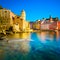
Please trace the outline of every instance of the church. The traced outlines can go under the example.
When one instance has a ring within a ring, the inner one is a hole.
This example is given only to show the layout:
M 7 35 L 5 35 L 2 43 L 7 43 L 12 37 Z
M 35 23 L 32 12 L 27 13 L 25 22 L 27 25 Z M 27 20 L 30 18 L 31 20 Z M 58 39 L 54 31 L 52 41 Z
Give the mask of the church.
M 16 32 L 24 32 L 30 30 L 30 27 L 29 22 L 26 21 L 26 14 L 24 10 L 22 10 L 21 13 L 21 15 L 19 16 L 16 15 L 13 19 L 13 31 Z

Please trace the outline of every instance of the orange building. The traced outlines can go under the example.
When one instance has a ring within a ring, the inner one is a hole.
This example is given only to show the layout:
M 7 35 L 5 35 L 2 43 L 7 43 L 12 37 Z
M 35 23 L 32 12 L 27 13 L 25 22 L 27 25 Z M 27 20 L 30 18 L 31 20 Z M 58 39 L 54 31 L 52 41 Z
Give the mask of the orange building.
M 57 25 L 58 30 L 60 30 L 60 20 L 59 22 L 58 20 Z

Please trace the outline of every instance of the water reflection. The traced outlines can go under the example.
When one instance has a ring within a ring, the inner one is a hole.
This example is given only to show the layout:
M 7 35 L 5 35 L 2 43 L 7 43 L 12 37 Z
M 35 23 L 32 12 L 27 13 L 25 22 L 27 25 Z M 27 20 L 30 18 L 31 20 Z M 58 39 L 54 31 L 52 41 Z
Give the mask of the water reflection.
M 14 59 L 14 55 L 16 52 L 16 54 L 20 53 L 18 54 L 22 56 L 22 55 L 24 56 L 20 58 L 24 59 L 22 58 L 29 53 L 31 47 L 30 46 L 30 42 L 29 44 L 30 40 L 30 33 L 19 33 L 21 34 L 17 33 L 16 34 L 10 35 L 7 36 L 9 40 L 8 42 L 1 41 L 0 44 L 1 42 L 0 47 L 0 54 L 2 54 L 3 56 L 0 55 L 0 58 L 4 59 L 3 58 L 5 59 L 6 57 L 6 60 L 7 60 L 6 56 L 8 52 L 8 54 L 7 58 L 10 54 L 12 57 L 12 54 Z
M 37 35 L 39 39 L 39 40 L 43 42 L 47 40 L 54 41 L 57 39 L 55 38 L 60 38 L 56 36 L 56 34 L 57 32 L 50 31 L 52 32 L 46 31 L 42 31 L 44 32 L 37 33 Z
M 9 43 L 9 46 L 11 50 L 15 50 L 19 51 L 24 54 L 24 53 L 28 53 L 30 49 L 30 47 L 29 42 L 25 41 L 27 42 L 21 41 L 22 42 L 16 41 L 18 42 L 13 42 Z
M 27 52 L 25 53 L 29 52 L 30 48 L 30 43 L 29 45 L 30 37 L 30 33 L 19 33 L 21 34 L 18 33 L 16 34 L 15 35 L 14 33 L 13 38 L 15 38 L 10 41 L 8 41 L 9 45 L 12 49 L 18 50 L 23 53 L 24 53 Z
M 56 31 L 56 39 L 59 40 L 60 40 L 60 31 Z
M 13 38 L 11 39 L 22 38 L 30 38 L 30 33 L 14 33 L 16 34 L 8 35 L 6 36 L 10 39 Z
M 0 41 L 0 60 L 60 60 L 60 40 L 59 42 L 60 36 L 60 31 L 49 31 L 51 32 L 47 31 L 43 31 L 39 33 L 18 33 L 11 35 L 7 35 L 7 38 L 10 40 L 8 42 L 4 41 Z M 34 41 L 31 41 L 32 40 Z

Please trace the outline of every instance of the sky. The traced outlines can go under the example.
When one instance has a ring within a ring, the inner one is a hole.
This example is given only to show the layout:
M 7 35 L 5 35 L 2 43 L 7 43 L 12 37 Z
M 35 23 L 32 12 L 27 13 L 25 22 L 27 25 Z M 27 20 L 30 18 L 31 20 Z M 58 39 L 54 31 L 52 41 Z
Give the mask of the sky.
M 22 10 L 24 9 L 26 13 L 26 20 L 31 21 L 36 21 L 37 19 L 48 18 L 49 18 L 50 14 L 52 17 L 58 17 L 60 20 L 60 0 L 0 0 L 0 5 L 4 8 L 11 10 L 14 14 L 19 15 L 20 15 Z

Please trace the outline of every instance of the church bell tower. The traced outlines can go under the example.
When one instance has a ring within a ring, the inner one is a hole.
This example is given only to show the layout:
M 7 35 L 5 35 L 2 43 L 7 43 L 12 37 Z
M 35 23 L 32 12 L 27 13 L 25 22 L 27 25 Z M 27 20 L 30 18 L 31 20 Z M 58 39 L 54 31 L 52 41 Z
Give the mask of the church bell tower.
M 24 20 L 26 20 L 26 14 L 24 10 L 22 10 L 21 14 L 21 18 Z

